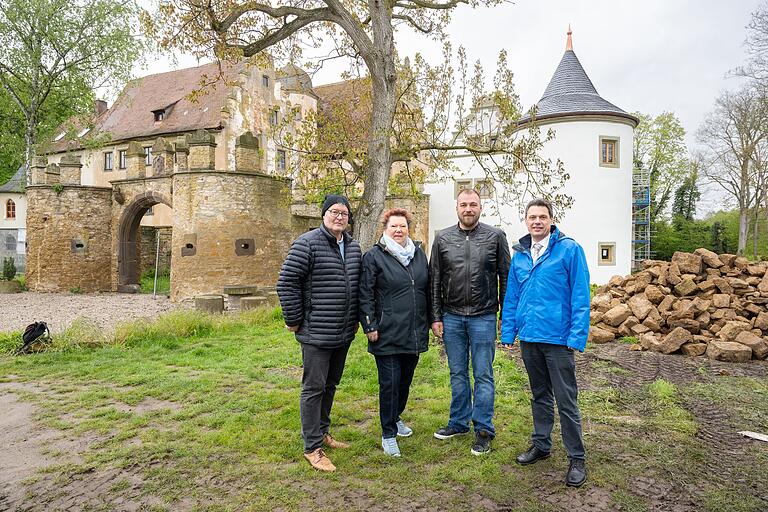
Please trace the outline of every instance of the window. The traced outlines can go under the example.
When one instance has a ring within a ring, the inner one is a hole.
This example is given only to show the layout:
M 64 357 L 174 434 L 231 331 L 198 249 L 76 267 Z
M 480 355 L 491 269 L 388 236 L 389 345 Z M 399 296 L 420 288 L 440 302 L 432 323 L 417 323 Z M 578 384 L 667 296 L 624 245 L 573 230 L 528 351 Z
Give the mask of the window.
M 15 219 L 16 217 L 16 207 L 15 203 L 12 199 L 8 199 L 6 202 L 6 213 L 5 217 L 8 219 Z
M 277 159 L 276 163 L 277 167 L 277 170 L 281 171 L 285 171 L 287 167 L 286 155 L 286 151 L 284 150 L 278 150 L 277 153 Z
M 16 252 L 17 248 L 17 241 L 14 235 L 10 234 L 8 234 L 5 238 L 5 250 L 7 251 L 11 251 Z
M 274 126 L 278 124 L 278 112 L 277 110 L 273 110 L 271 111 L 270 112 L 270 124 Z
M 494 197 L 494 184 L 492 180 L 486 179 L 457 179 L 455 183 L 454 197 L 458 197 L 459 192 L 465 189 L 471 189 L 473 188 L 478 191 L 481 199 L 488 199 Z
M 156 110 L 158 111 L 153 111 L 154 117 L 154 122 L 161 122 L 164 120 L 164 116 L 165 112 L 164 110 Z
M 454 197 L 458 197 L 459 192 L 464 189 L 468 189 L 472 188 L 472 180 L 464 179 L 462 180 L 455 180 L 455 184 Z
M 152 148 L 150 147 L 146 147 L 144 148 L 145 152 L 145 165 L 148 166 L 152 165 Z
M 104 155 L 104 170 L 105 172 L 112 171 L 113 169 L 113 152 L 105 152 Z
M 120 150 L 119 153 L 119 169 L 126 169 L 126 160 L 127 150 Z
M 270 80 L 268 75 L 263 75 L 262 78 L 262 84 L 264 88 L 269 87 L 270 83 Z
M 598 266 L 612 266 L 616 264 L 615 251 L 617 245 L 613 242 L 602 242 L 598 244 Z
M 479 192 L 481 199 L 488 199 L 493 197 L 493 183 L 489 180 L 475 180 L 475 189 Z
M 612 167 L 616 168 L 619 167 L 619 138 L 602 136 L 600 138 L 600 166 L 607 167 Z

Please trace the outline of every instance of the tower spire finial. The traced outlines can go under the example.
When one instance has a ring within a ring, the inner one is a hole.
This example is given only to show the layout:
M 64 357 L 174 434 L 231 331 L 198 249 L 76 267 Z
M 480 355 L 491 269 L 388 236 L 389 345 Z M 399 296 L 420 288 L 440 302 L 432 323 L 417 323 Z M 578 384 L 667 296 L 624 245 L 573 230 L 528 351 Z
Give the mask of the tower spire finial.
M 567 38 L 566 47 L 566 51 L 573 51 L 572 34 L 572 32 L 570 24 L 568 25 Z

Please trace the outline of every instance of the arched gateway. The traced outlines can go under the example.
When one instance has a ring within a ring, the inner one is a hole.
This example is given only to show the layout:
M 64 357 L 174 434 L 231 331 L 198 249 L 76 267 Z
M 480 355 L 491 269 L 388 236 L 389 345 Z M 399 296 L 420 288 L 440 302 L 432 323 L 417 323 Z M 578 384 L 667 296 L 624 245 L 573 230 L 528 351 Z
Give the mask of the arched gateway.
M 128 206 L 121 212 L 117 227 L 117 255 L 118 277 L 117 292 L 134 292 L 139 284 L 141 275 L 140 262 L 140 227 L 141 221 L 147 211 L 152 207 L 158 204 L 164 204 L 169 207 L 173 208 L 171 198 L 161 192 L 149 191 L 138 194 Z M 161 180 L 169 180 L 167 177 Z

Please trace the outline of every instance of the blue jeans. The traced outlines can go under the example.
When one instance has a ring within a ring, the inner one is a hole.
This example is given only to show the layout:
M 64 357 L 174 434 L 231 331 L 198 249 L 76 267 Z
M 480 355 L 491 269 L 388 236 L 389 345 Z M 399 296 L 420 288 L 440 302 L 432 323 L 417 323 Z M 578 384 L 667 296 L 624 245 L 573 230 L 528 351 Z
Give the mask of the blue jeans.
M 450 409 L 450 417 L 448 426 L 460 431 L 468 431 L 471 419 L 475 432 L 485 431 L 494 438 L 495 432 L 492 422 L 494 411 L 495 390 L 493 368 L 497 335 L 497 317 L 495 313 L 475 316 L 467 316 L 445 313 L 443 319 L 444 329 L 443 338 L 449 366 L 452 397 Z M 474 381 L 474 393 L 473 395 L 469 375 L 469 362 L 471 356 Z

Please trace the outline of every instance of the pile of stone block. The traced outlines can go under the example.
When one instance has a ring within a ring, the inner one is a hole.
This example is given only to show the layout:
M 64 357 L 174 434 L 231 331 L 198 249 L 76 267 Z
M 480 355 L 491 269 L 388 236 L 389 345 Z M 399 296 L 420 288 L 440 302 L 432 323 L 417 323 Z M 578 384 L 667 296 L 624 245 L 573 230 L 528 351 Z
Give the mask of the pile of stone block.
M 589 338 L 593 343 L 605 343 L 621 337 L 633 337 L 640 341 L 632 348 L 670 354 L 678 352 L 692 356 L 704 355 L 719 361 L 744 362 L 754 359 L 765 359 L 768 354 L 768 262 L 755 263 L 734 254 L 720 254 L 701 248 L 692 253 L 675 252 L 671 262 L 651 260 L 643 262 L 642 271 L 626 277 L 615 276 L 605 285 L 597 289 L 591 303 L 591 324 Z

